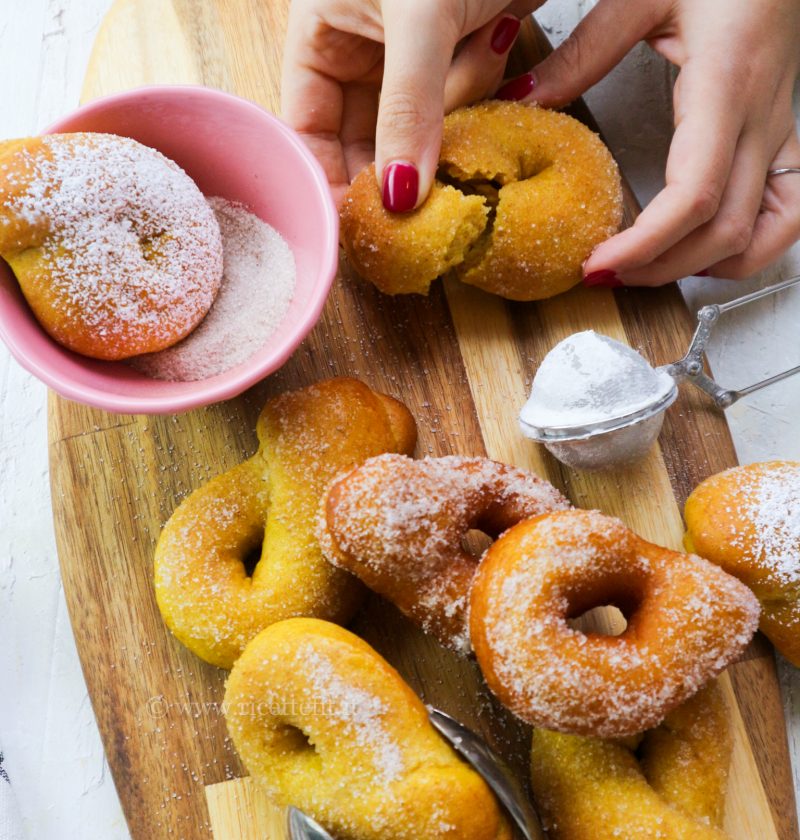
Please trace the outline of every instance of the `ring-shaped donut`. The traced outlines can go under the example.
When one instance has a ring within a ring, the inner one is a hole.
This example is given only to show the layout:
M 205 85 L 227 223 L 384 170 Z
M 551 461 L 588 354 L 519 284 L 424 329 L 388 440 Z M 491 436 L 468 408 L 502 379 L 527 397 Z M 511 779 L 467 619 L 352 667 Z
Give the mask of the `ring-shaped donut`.
M 408 409 L 390 397 L 375 393 L 358 380 L 337 378 L 273 398 L 265 406 L 256 425 L 260 446 L 254 457 L 215 478 L 189 496 L 172 515 L 160 535 L 155 554 L 155 591 L 161 614 L 174 635 L 204 661 L 229 669 L 249 640 L 270 623 L 296 615 L 314 616 L 346 622 L 360 603 L 363 591 L 355 578 L 324 561 L 313 530 L 323 490 L 336 475 L 383 451 L 412 452 L 417 430 Z M 250 574 L 245 564 L 254 551 L 259 556 Z
M 451 456 L 416 460 L 392 454 L 375 457 L 334 481 L 323 500 L 318 535 L 325 557 L 337 566 L 351 572 L 447 646 L 466 654 L 470 649 L 466 614 L 471 583 L 477 567 L 477 559 L 461 543 L 470 529 L 481 530 L 493 538 L 518 522 L 546 512 L 569 508 L 569 503 L 554 487 L 534 474 L 484 458 Z
M 160 350 L 177 343 L 199 324 L 210 308 L 222 283 L 223 264 L 221 234 L 213 212 L 197 185 L 180 167 L 157 151 L 128 138 L 109 134 L 77 133 L 24 139 L 0 145 L 0 255 L 8 261 L 35 316 L 51 337 L 71 350 L 97 359 L 116 360 Z
M 602 140 L 585 125 L 565 114 L 515 102 L 491 101 L 455 110 L 445 118 L 438 174 L 429 197 L 415 212 L 400 214 L 385 211 L 373 166 L 365 169 L 352 181 L 341 208 L 342 245 L 355 270 L 385 293 L 427 293 L 432 281 L 453 267 L 462 281 L 515 301 L 548 298 L 577 284 L 582 276 L 582 265 L 595 246 L 617 232 L 622 219 L 622 190 L 617 166 Z
M 456 755 L 430 724 L 425 707 L 397 672 L 364 641 L 338 626 L 320 620 L 295 618 L 273 624 L 252 640 L 234 666 L 227 681 L 224 705 L 228 729 L 237 751 L 249 772 L 279 804 L 295 806 L 312 817 L 340 840 L 512 840 L 509 824 L 483 779 Z
M 615 519 L 594 511 L 573 510 L 544 515 L 515 526 L 489 548 L 478 569 L 471 592 L 470 629 L 475 655 L 490 688 L 511 711 L 533 725 L 574 734 L 616 737 L 634 734 L 657 725 L 666 715 L 739 656 L 757 628 L 760 609 L 757 600 L 747 587 L 709 562 L 646 542 Z M 628 619 L 625 631 L 617 636 L 583 632 L 570 626 L 568 620 L 600 605 L 616 605 Z

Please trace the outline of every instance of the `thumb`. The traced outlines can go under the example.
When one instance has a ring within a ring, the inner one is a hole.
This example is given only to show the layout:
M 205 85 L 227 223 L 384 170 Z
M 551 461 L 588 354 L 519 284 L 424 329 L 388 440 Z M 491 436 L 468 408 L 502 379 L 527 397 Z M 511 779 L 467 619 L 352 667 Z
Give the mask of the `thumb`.
M 650 4 L 642 2 L 631 3 L 627 0 L 599 0 L 565 41 L 532 70 L 532 84 L 521 88 L 526 98 L 546 107 L 561 107 L 576 99 L 613 69 L 638 41 L 645 37 L 652 26 L 652 12 L 647 8 Z M 503 88 L 497 94 L 502 96 Z
M 442 22 L 437 3 L 400 1 L 386 5 L 384 21 L 385 45 L 385 66 L 376 130 L 376 174 L 380 181 L 384 205 L 389 211 L 402 212 L 411 210 L 423 202 L 432 185 L 438 163 L 444 112 L 444 87 L 458 34 L 455 22 Z

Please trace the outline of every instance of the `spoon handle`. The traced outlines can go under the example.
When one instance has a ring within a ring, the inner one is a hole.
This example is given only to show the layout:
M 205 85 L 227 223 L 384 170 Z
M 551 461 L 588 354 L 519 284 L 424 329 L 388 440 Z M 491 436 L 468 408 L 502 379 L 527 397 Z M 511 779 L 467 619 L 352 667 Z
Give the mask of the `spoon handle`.
M 717 406 L 724 409 L 732 405 L 741 398 L 794 375 L 800 372 L 800 364 L 791 368 L 739 389 L 728 389 L 718 384 L 704 371 L 703 356 L 712 334 L 715 325 L 722 314 L 787 289 L 800 283 L 800 275 L 725 303 L 705 305 L 697 313 L 698 324 L 687 353 L 682 359 L 666 367 L 667 372 L 678 382 L 687 381 L 711 396 Z
M 545 840 L 537 816 L 533 809 L 524 790 L 503 760 L 493 752 L 485 741 L 458 721 L 440 710 L 429 706 L 428 710 L 430 722 L 451 745 L 481 776 L 503 805 L 514 823 L 518 834 L 525 840 Z

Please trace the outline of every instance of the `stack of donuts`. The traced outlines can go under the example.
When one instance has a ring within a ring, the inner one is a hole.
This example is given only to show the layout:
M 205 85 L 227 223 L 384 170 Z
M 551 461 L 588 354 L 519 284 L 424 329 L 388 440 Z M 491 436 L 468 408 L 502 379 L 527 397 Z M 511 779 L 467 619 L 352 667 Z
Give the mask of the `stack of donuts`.
M 479 457 L 411 458 L 416 436 L 414 420 L 402 404 L 352 379 L 332 379 L 269 401 L 258 422 L 260 449 L 251 459 L 197 490 L 180 505 L 163 530 L 156 551 L 156 593 L 164 618 L 176 637 L 205 660 L 231 670 L 225 695 L 229 732 L 248 770 L 279 803 L 298 806 L 343 840 L 391 838 L 510 838 L 509 820 L 485 784 L 432 729 L 422 704 L 396 671 L 360 638 L 339 626 L 351 619 L 368 587 L 394 603 L 412 622 L 459 655 L 474 656 L 490 690 L 515 715 L 533 727 L 532 790 L 549 836 L 563 840 L 610 837 L 723 838 L 722 819 L 731 743 L 727 712 L 713 679 L 740 656 L 760 624 L 787 656 L 796 660 L 800 530 L 779 516 L 780 503 L 800 500 L 800 464 L 769 464 L 736 469 L 703 483 L 687 502 L 687 546 L 709 559 L 647 543 L 614 517 L 572 507 L 558 490 L 530 472 Z M 573 620 L 603 604 L 617 606 L 627 622 L 619 636 L 581 630 Z M 479 559 L 465 547 L 464 536 L 477 529 L 495 540 Z M 248 570 L 247 558 L 260 546 L 260 560 Z

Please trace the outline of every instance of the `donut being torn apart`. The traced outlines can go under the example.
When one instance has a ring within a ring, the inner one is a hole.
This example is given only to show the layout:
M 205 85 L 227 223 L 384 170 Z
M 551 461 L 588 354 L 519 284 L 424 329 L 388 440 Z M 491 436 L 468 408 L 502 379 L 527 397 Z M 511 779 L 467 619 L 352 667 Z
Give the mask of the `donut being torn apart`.
M 347 193 L 341 212 L 343 246 L 356 271 L 387 294 L 412 293 L 426 294 L 433 280 L 454 268 L 462 281 L 513 300 L 537 300 L 563 292 L 580 281 L 582 264 L 595 246 L 617 232 L 622 218 L 622 195 L 618 167 L 600 138 L 577 120 L 560 113 L 512 102 L 487 102 L 455 111 L 445 118 L 439 171 L 428 199 L 415 211 L 397 215 L 384 210 L 373 165 L 359 173 Z

